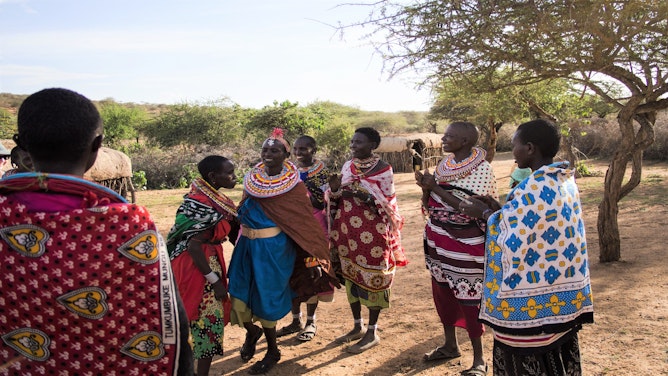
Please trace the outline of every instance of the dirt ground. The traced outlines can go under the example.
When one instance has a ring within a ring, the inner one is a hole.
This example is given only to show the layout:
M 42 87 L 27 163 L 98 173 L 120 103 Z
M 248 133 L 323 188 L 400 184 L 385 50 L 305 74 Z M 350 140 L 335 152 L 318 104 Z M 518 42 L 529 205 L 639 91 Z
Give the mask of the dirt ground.
M 601 196 L 603 176 L 608 163 L 600 161 L 589 161 L 588 166 L 600 176 L 577 179 L 582 195 L 590 258 L 595 310 L 595 324 L 586 326 L 579 334 L 584 375 L 668 375 L 668 268 L 664 259 L 666 255 L 668 212 L 664 199 L 668 188 L 668 165 L 647 163 L 644 167 L 642 184 L 622 201 L 619 218 L 622 241 L 622 261 L 604 264 L 599 263 L 598 239 L 596 229 L 597 206 Z M 425 269 L 422 251 L 422 234 L 424 223 L 419 210 L 420 192 L 411 174 L 396 174 L 395 179 L 400 209 L 406 220 L 401 237 L 411 264 L 399 269 L 393 286 L 390 309 L 382 311 L 379 322 L 380 345 L 356 356 L 346 352 L 347 345 L 334 344 L 334 339 L 350 330 L 353 322 L 344 291 L 336 291 L 334 303 L 321 303 L 317 313 L 318 332 L 313 341 L 302 343 L 293 336 L 278 338 L 283 359 L 268 375 L 457 375 L 472 364 L 471 345 L 464 330 L 458 330 L 458 337 L 463 356 L 459 359 L 447 362 L 426 363 L 422 359 L 423 354 L 444 343 L 443 330 L 432 303 L 429 272 Z M 210 375 L 245 375 L 251 365 L 262 358 L 266 349 L 264 338 L 260 340 L 255 358 L 245 364 L 240 361 L 239 350 L 244 340 L 244 329 L 227 326 L 225 336 L 225 356 L 215 358 Z M 172 224 L 174 212 L 185 190 L 139 192 L 138 202 L 149 207 L 164 235 Z M 493 164 L 502 195 L 507 193 L 508 179 L 513 163 L 511 154 L 498 154 Z M 491 363 L 492 335 L 489 329 L 483 337 L 486 360 Z M 290 323 L 289 315 L 278 323 L 279 328 Z M 226 244 L 227 258 L 231 253 L 231 245 Z

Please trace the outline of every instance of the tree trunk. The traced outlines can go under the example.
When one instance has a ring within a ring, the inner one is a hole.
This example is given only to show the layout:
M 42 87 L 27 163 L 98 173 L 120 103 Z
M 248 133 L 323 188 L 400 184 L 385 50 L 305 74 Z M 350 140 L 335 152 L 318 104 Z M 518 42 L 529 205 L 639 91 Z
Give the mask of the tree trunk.
M 604 187 L 603 198 L 599 206 L 597 226 L 599 237 L 599 246 L 600 250 L 599 261 L 604 262 L 616 261 L 620 259 L 621 245 L 618 224 L 618 203 L 620 199 L 621 191 L 621 185 L 629 158 L 628 159 L 626 151 L 620 148 L 614 155 L 606 173 Z
M 497 132 L 503 123 L 494 123 L 494 119 L 490 117 L 487 122 L 488 134 L 486 145 L 486 149 L 487 153 L 486 156 L 486 160 L 490 163 L 492 162 L 495 156 L 498 137 L 498 133 Z
M 642 152 L 654 142 L 654 129 L 655 113 L 635 114 L 636 107 L 629 104 L 620 111 L 618 119 L 622 137 L 619 147 L 615 153 L 606 173 L 603 198 L 599 206 L 597 227 L 599 236 L 599 246 L 600 250 L 599 261 L 604 262 L 618 261 L 621 257 L 621 244 L 618 223 L 619 201 L 634 189 L 641 182 L 642 168 Z M 632 161 L 631 177 L 626 184 L 622 185 L 628 161 Z M 641 125 L 636 134 L 633 126 L 634 119 Z
M 577 156 L 575 152 L 574 142 L 570 128 L 569 127 L 567 134 L 562 137 L 563 143 L 563 149 L 566 154 L 566 159 L 569 163 L 570 168 L 571 168 L 575 171 L 576 177 L 580 177 L 577 167 L 578 160 Z

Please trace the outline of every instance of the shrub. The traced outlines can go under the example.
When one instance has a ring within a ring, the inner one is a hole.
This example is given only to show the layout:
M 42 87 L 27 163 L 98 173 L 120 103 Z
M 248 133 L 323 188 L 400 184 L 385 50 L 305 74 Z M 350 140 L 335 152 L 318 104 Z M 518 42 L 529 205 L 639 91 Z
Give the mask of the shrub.
M 198 177 L 197 164 L 200 160 L 209 155 L 221 155 L 230 159 L 236 164 L 236 173 L 239 179 L 243 179 L 243 174 L 259 160 L 259 148 L 251 148 L 247 149 L 226 147 L 214 147 L 206 145 L 196 146 L 179 146 L 168 148 L 162 148 L 142 146 L 134 146 L 128 155 L 132 158 L 134 172 L 144 172 L 146 189 L 162 189 L 183 188 L 188 186 L 194 178 Z
M 4 109 L 0 107 L 0 139 L 11 139 L 14 134 L 17 133 L 17 120 L 15 115 Z
M 141 170 L 137 170 L 139 171 L 133 171 L 132 182 L 136 190 L 146 190 L 147 180 L 145 171 Z

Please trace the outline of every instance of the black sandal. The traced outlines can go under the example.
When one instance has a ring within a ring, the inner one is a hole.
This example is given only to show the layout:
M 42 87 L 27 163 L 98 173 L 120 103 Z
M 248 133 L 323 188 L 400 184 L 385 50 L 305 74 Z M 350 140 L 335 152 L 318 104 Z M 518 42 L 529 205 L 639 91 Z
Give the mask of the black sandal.
M 273 368 L 281 359 L 281 354 L 279 350 L 277 354 L 267 352 L 264 358 L 260 361 L 254 364 L 249 370 L 249 374 L 254 375 L 265 374 Z
M 256 348 L 257 343 L 261 337 L 263 333 L 263 329 L 253 324 L 253 326 L 255 329 L 255 333 L 251 333 L 251 331 L 247 331 L 245 341 L 240 350 L 241 359 L 245 363 L 249 361 L 255 354 Z

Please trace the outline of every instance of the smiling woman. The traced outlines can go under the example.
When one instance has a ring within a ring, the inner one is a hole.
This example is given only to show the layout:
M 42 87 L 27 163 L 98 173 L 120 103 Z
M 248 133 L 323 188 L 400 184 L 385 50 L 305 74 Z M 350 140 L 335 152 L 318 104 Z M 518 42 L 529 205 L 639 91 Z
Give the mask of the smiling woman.
M 327 193 L 331 215 L 331 229 L 330 236 L 334 249 L 338 252 L 347 294 L 354 321 L 353 330 L 336 339 L 340 344 L 355 340 L 360 340 L 348 348 L 348 352 L 361 353 L 379 344 L 380 338 L 377 333 L 377 323 L 381 310 L 390 308 L 390 292 L 397 266 L 405 266 L 407 262 L 401 242 L 400 231 L 403 225 L 403 217 L 399 215 L 392 167 L 373 153 L 380 143 L 381 139 L 377 130 L 366 127 L 356 130 L 349 145 L 353 158 L 344 164 L 340 175 L 332 175 L 329 180 L 330 189 Z M 365 326 L 361 314 L 362 304 L 369 309 L 369 325 Z
M 290 145 L 283 137 L 282 129 L 274 129 L 272 135 L 263 142 L 261 154 L 262 161 L 250 170 L 244 178 L 244 195 L 238 209 L 238 217 L 242 225 L 241 234 L 231 259 L 229 273 L 232 308 L 231 322 L 246 328 L 246 338 L 240 352 L 242 362 L 248 362 L 254 355 L 258 341 L 264 332 L 267 343 L 267 352 L 264 358 L 251 367 L 250 374 L 262 374 L 273 368 L 280 360 L 281 354 L 278 348 L 276 327 L 277 321 L 290 311 L 293 298 L 308 297 L 330 289 L 330 283 L 338 284 L 330 264 L 328 243 L 318 222 L 312 214 L 312 208 L 304 183 L 300 180 L 298 168 L 287 159 L 290 154 Z M 252 321 L 259 321 L 263 328 L 253 325 Z

